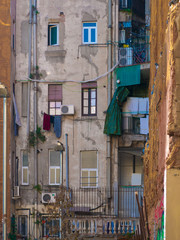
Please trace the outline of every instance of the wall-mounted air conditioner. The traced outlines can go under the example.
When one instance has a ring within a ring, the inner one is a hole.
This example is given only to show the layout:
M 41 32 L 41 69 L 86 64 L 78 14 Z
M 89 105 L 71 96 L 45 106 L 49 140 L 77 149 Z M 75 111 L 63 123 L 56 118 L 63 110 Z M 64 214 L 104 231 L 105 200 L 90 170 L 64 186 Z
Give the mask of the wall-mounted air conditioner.
M 119 51 L 119 65 L 121 66 L 125 66 L 132 65 L 133 63 L 133 49 L 131 48 L 120 48 Z
M 60 111 L 62 116 L 63 115 L 74 115 L 74 105 L 62 105 Z
M 55 203 L 56 201 L 56 193 L 42 193 L 42 203 Z
M 19 197 L 20 196 L 19 187 L 20 186 L 14 186 L 14 191 L 13 196 L 15 197 Z

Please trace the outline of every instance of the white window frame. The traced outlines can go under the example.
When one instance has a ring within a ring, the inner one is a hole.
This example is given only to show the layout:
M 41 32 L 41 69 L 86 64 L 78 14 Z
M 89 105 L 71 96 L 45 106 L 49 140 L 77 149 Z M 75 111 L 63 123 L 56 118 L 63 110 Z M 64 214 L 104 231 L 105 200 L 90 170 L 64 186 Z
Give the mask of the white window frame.
M 51 168 L 50 163 L 50 152 L 56 151 L 54 150 L 49 150 L 49 185 L 61 185 L 62 183 L 62 153 L 63 152 L 59 151 L 60 155 L 60 166 L 52 166 Z M 51 170 L 50 172 L 51 169 L 55 169 L 55 183 L 50 183 L 51 175 L 50 174 Z M 60 183 L 56 183 L 56 169 L 60 169 Z
M 48 42 L 48 46 L 58 46 L 59 44 L 59 24 L 57 23 L 49 23 L 48 26 L 48 38 L 49 36 Z M 56 35 L 57 39 L 57 44 L 51 44 L 51 33 L 50 26 L 56 26 L 57 30 L 57 37 Z
M 122 8 L 127 8 L 128 2 L 127 4 L 127 0 L 121 0 L 121 4 Z
M 83 44 L 97 44 L 97 27 L 97 22 L 83 22 L 83 24 L 86 23 L 95 23 L 96 25 L 96 26 L 82 26 L 82 31 L 83 29 L 82 34 L 82 40 Z M 87 29 L 88 29 L 88 42 L 84 42 L 84 30 Z M 95 42 L 91 42 L 91 30 L 94 29 L 95 29 Z
M 97 188 L 98 186 L 98 179 L 99 181 L 98 176 L 98 151 L 96 150 L 87 150 L 87 153 L 89 151 L 95 151 L 97 154 L 97 168 L 82 168 L 81 166 L 81 172 L 80 187 L 83 188 Z M 90 186 L 90 173 L 92 170 L 93 172 L 96 171 L 96 186 Z M 85 171 L 87 172 L 88 170 L 88 186 L 83 186 L 82 181 L 82 172 Z M 80 151 L 80 158 L 81 160 L 80 163 L 82 167 L 82 152 L 86 152 L 86 151 Z
M 26 150 L 21 150 L 21 155 L 22 165 L 22 185 L 29 185 L 29 166 L 24 166 L 23 165 L 23 153 L 28 151 Z M 23 178 L 24 174 L 23 173 L 24 173 L 24 169 L 27 169 L 27 182 L 23 182 Z M 28 161 L 28 165 L 29 165 L 29 159 Z

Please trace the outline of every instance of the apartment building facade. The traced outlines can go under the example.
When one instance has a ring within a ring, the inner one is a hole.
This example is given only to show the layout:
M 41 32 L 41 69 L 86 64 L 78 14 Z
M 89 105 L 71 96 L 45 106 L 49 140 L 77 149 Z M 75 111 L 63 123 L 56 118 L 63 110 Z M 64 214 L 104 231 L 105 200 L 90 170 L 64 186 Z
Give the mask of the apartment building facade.
M 130 207 L 125 206 L 127 195 L 119 196 L 119 187 L 125 187 L 125 193 L 129 184 L 131 188 L 130 193 L 131 209 L 135 204 L 133 186 L 137 186 L 139 192 L 143 193 L 142 184 L 143 166 L 142 153 L 148 132 L 148 125 L 146 117 L 148 113 L 148 106 L 147 91 L 144 93 L 144 85 L 147 90 L 149 65 L 148 67 L 145 50 L 145 60 L 137 63 L 132 61 L 125 65 L 119 65 L 119 50 L 131 50 L 131 58 L 136 55 L 144 60 L 144 52 L 134 52 L 128 42 L 123 45 L 119 45 L 119 12 L 121 1 L 108 1 L 104 0 L 90 1 L 35 1 L 27 1 L 19 0 L 16 4 L 16 74 L 15 97 L 21 121 L 21 125 L 15 133 L 16 154 L 12 173 L 14 194 L 12 198 L 19 236 L 26 238 L 31 237 L 35 239 L 44 238 L 50 233 L 46 225 L 48 201 L 54 202 L 62 185 L 72 189 L 72 198 L 76 203 L 72 206 L 76 216 L 75 226 L 77 230 L 82 228 L 81 233 L 96 234 L 100 218 L 96 219 L 91 215 L 100 215 L 118 217 L 118 225 L 107 218 L 101 226 L 103 231 L 109 230 L 111 224 L 111 232 L 115 232 L 115 224 L 120 228 L 119 233 L 125 233 L 127 228 L 127 218 L 130 231 L 135 231 L 138 216 L 137 208 L 127 215 L 122 212 Z M 129 112 L 123 118 L 122 134 L 104 134 L 104 126 L 112 96 L 116 90 L 126 86 L 129 93 L 129 99 L 124 98 L 123 114 Z M 146 119 L 145 130 L 141 131 L 139 127 L 134 131 L 133 126 L 140 126 L 140 118 Z M 135 70 L 136 80 L 133 84 L 129 84 Z M 125 219 L 123 229 L 120 225 L 121 219 Z M 142 8 L 145 12 L 145 4 L 142 0 Z M 139 112 L 140 105 L 144 105 L 143 110 Z M 118 81 L 122 81 L 129 83 L 123 85 Z M 143 19 L 145 28 L 145 16 L 143 12 Z M 126 73 L 123 78 L 122 67 Z M 131 108 L 135 101 L 137 107 Z M 138 96 L 138 87 L 142 88 Z M 53 219 L 51 226 L 57 223 Z M 83 220 L 76 220 L 83 215 Z M 133 173 L 134 185 L 131 183 Z M 142 45 L 146 43 L 144 37 Z M 131 71 L 131 75 L 125 75 Z M 124 9 L 128 9 L 128 4 Z M 129 56 L 124 56 L 128 60 Z M 40 220 L 40 224 L 36 223 Z

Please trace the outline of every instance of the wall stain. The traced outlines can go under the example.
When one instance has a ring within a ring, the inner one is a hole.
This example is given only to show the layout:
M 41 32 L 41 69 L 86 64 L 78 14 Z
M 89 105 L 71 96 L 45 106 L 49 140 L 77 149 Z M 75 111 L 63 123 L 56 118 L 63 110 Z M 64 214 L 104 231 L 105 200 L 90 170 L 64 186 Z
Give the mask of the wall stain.
M 92 139 L 88 137 L 84 137 L 86 136 L 82 133 L 81 132 L 81 136 L 88 141 L 91 141 L 92 143 L 92 145 L 96 145 L 96 144 L 95 140 Z

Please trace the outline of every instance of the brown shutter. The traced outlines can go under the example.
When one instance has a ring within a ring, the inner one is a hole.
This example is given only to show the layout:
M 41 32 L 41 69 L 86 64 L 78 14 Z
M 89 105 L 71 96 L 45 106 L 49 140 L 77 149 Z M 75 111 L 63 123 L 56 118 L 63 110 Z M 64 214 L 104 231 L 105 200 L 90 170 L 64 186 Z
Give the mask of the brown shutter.
M 62 85 L 49 85 L 48 88 L 48 101 L 62 101 Z
M 82 88 L 97 88 L 97 82 L 89 82 L 87 83 L 82 83 Z

